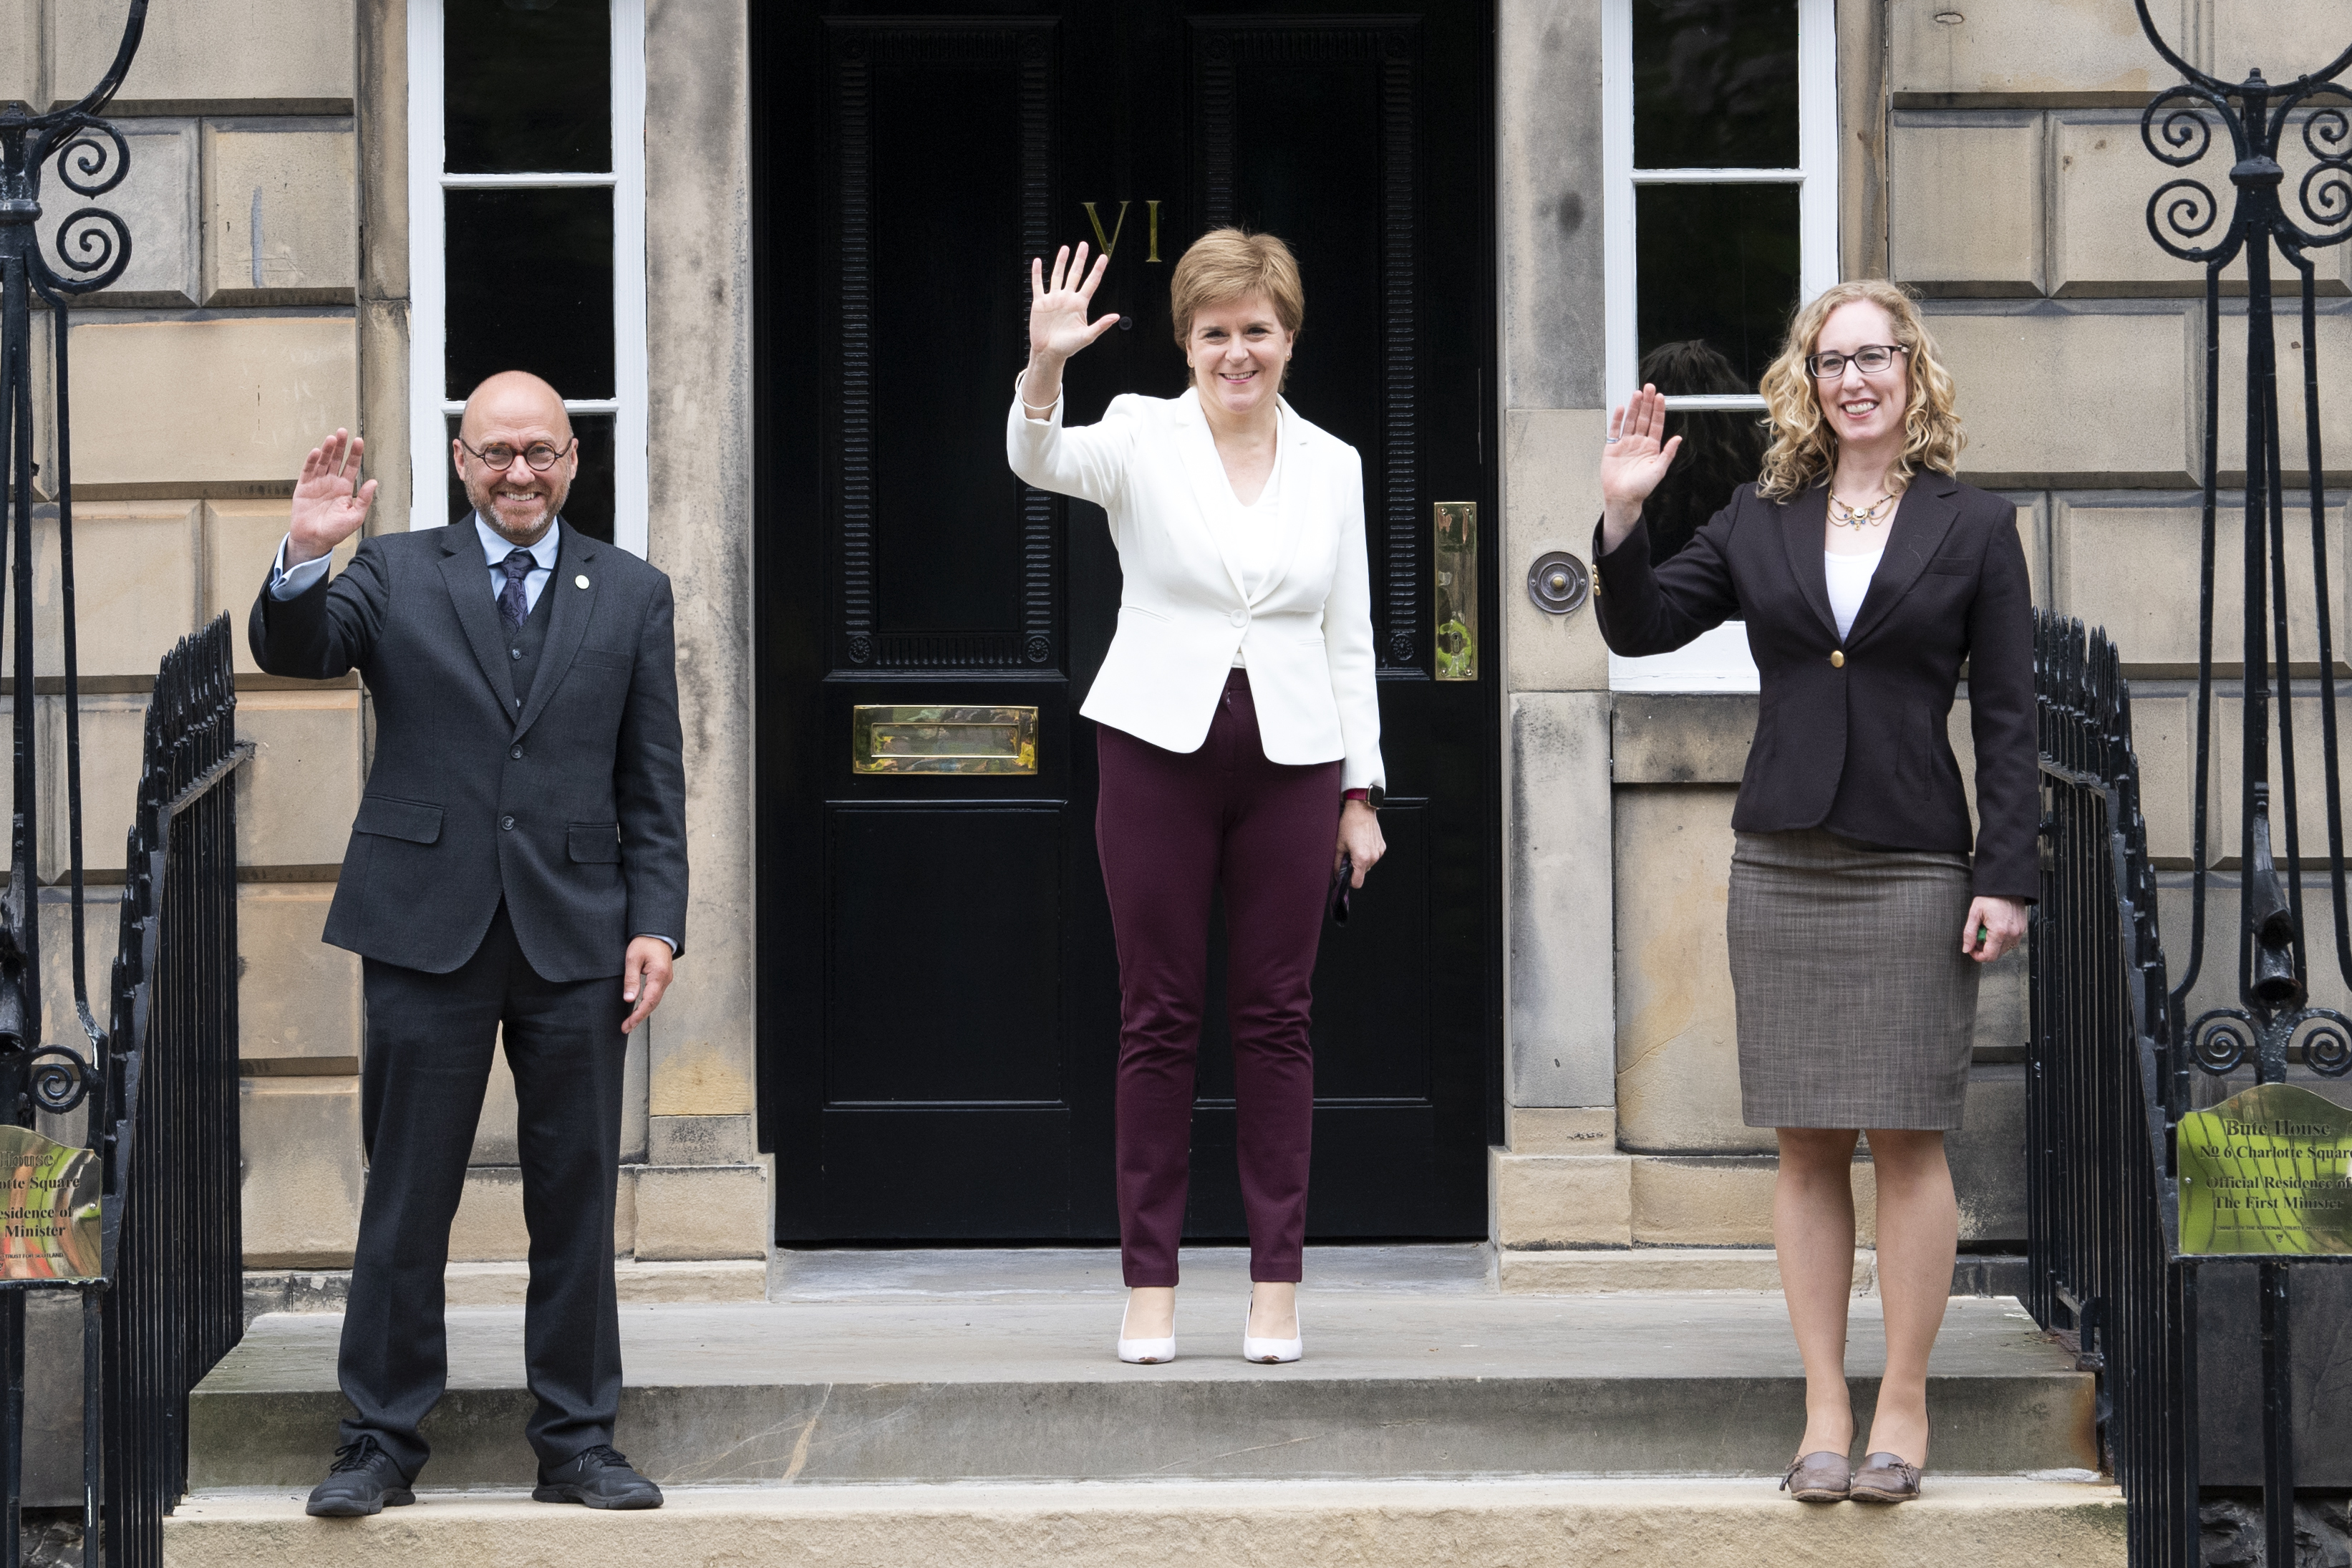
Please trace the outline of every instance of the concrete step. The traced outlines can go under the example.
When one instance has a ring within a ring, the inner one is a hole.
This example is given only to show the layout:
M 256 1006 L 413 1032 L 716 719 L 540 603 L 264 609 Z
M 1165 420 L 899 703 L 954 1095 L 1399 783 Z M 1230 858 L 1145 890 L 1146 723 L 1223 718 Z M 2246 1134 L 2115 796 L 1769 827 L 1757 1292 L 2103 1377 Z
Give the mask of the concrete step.
M 646 1473 L 668 1484 L 1564 1475 L 1778 1475 L 1801 1431 L 1801 1371 L 1779 1296 L 1735 1293 L 1500 1295 L 1483 1273 L 1365 1257 L 1346 1269 L 1313 1266 L 1302 1300 L 1307 1359 L 1290 1366 L 1252 1366 L 1237 1356 L 1246 1287 L 1236 1261 L 1187 1262 L 1175 1363 L 1126 1367 L 1111 1356 L 1119 1301 L 1115 1256 L 1039 1261 L 1012 1271 L 940 1254 L 796 1260 L 775 1302 L 625 1307 L 620 1322 L 628 1380 L 616 1441 Z M 2095 1468 L 2092 1382 L 2010 1301 L 1955 1299 L 1931 1370 L 1938 1471 L 1994 1475 Z M 268 1314 L 194 1394 L 191 1415 L 192 1487 L 309 1487 L 332 1448 L 342 1404 L 333 1375 L 340 1314 Z M 456 1489 L 529 1485 L 520 1310 L 475 1307 L 449 1312 L 451 1388 L 425 1429 L 436 1453 L 424 1482 Z M 1857 1407 L 1866 1418 L 1884 1348 L 1877 1300 L 1854 1299 L 1850 1365 Z
M 299 1492 L 198 1494 L 164 1522 L 164 1555 L 172 1568 L 628 1568 L 820 1563 L 830 1568 L 1182 1568 L 1208 1564 L 1299 1568 L 1425 1568 L 1440 1563 L 1588 1568 L 1985 1568 L 1989 1564 L 2053 1563 L 2071 1568 L 2124 1568 L 2124 1505 L 2113 1488 L 2077 1481 L 1953 1479 L 1931 1472 L 1922 1500 L 1896 1508 L 1799 1505 L 1776 1493 L 1771 1480 L 1549 1479 L 1202 1482 L 677 1489 L 660 1511 L 616 1514 L 530 1503 L 524 1493 L 419 1493 L 419 1503 L 361 1521 L 315 1521 L 303 1516 Z

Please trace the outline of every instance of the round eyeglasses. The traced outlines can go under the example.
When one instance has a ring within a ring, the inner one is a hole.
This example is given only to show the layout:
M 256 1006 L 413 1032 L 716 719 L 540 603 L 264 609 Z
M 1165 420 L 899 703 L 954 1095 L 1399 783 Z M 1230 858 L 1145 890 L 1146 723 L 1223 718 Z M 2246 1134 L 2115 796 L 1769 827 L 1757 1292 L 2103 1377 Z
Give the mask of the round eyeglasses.
M 561 448 L 541 440 L 520 450 L 506 443 L 493 443 L 478 450 L 458 436 L 458 443 L 465 450 L 494 470 L 503 471 L 510 467 L 518 454 L 534 472 L 545 472 L 577 445 L 577 437 L 568 441 Z
M 1892 364 L 1896 355 L 1909 353 L 1909 349 L 1905 345 L 1872 344 L 1860 347 L 1850 354 L 1832 351 L 1815 353 L 1805 361 L 1808 371 L 1815 379 L 1832 379 L 1842 374 L 1849 363 L 1866 374 L 1883 372 Z

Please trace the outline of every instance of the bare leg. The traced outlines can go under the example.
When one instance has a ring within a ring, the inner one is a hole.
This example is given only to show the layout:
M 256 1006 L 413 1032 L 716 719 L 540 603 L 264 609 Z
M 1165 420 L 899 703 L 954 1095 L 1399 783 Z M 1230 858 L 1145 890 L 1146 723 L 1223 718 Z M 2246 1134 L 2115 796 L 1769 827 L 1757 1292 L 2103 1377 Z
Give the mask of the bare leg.
M 1296 1304 L 1297 1283 L 1256 1282 L 1252 1287 L 1247 1332 L 1252 1337 L 1286 1340 L 1299 1337 Z
M 1928 1448 L 1927 1363 L 1948 1302 L 1957 1248 L 1957 1206 L 1941 1131 L 1915 1130 L 1873 1131 L 1869 1134 L 1878 1191 L 1877 1268 L 1885 1315 L 1887 1358 L 1868 1444 L 1868 1452 L 1893 1452 L 1913 1465 L 1924 1465 Z
M 1173 1287 L 1137 1287 L 1131 1289 L 1124 1320 L 1123 1337 L 1129 1339 L 1161 1339 L 1173 1334 L 1173 1308 L 1176 1292 Z
M 1853 1436 L 1853 1416 L 1843 1369 L 1854 1252 L 1852 1163 L 1858 1135 L 1854 1130 L 1779 1129 L 1780 1157 L 1774 1198 L 1774 1237 L 1785 1298 L 1806 1373 L 1806 1426 L 1797 1453 L 1850 1452 Z

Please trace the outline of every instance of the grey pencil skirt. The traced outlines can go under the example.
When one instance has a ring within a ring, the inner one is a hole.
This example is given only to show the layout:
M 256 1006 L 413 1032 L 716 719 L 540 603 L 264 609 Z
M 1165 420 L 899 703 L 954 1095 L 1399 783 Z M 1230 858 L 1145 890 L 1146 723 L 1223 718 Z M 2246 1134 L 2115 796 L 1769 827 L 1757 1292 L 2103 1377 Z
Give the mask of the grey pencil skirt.
M 1871 848 L 1823 830 L 1737 835 L 1729 883 L 1727 927 L 1734 992 L 1744 1121 L 1753 1127 L 1954 1130 L 1960 1128 L 1978 992 L 1978 965 L 1960 952 L 1961 929 L 1972 900 L 1969 858 L 1962 854 Z

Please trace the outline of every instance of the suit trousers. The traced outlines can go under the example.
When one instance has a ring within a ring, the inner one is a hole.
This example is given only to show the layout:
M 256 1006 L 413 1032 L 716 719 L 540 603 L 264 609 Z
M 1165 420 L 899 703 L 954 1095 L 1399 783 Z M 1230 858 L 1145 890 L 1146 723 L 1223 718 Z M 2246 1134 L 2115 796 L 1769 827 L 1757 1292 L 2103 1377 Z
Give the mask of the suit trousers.
M 1098 726 L 1099 795 L 1096 833 L 1119 961 L 1122 1022 L 1116 1096 L 1117 1174 L 1124 1281 L 1130 1287 L 1174 1287 L 1187 1198 L 1195 1066 L 1207 987 L 1208 930 L 1213 890 L 1223 889 L 1228 938 L 1227 1008 L 1234 1058 L 1240 1182 L 1256 1282 L 1300 1279 L 1312 1128 L 1311 985 L 1341 809 L 1341 763 L 1281 765 L 1265 758 L 1245 671 L 1234 670 L 1201 748 L 1190 753 L 1171 752 L 1109 726 Z
M 619 975 L 561 984 L 541 979 L 525 960 L 502 901 L 475 954 L 452 973 L 433 973 L 367 959 L 362 965 L 366 1016 L 362 1113 L 369 1168 L 340 1357 L 340 1384 L 353 1410 L 341 1427 L 345 1443 L 371 1434 L 412 1480 L 430 1454 L 418 1428 L 446 1383 L 444 1279 L 450 1227 L 461 1196 L 496 1044 L 500 1036 L 515 1084 L 524 1215 L 530 1237 L 525 1340 L 526 1379 L 537 1403 L 525 1434 L 543 1466 L 552 1468 L 612 1437 L 622 1384 L 614 1281 L 614 1224 L 625 1039 Z

